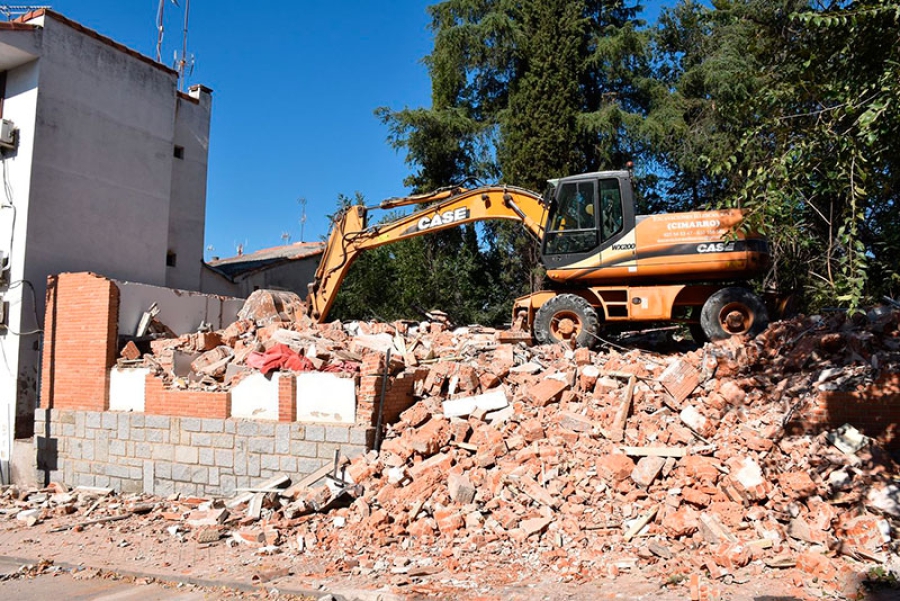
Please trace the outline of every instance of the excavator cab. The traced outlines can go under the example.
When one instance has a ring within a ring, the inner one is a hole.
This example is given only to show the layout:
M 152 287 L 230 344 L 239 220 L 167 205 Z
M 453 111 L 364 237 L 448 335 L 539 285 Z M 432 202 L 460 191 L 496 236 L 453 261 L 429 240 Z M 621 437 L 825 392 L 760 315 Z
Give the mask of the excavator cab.
M 557 269 L 592 258 L 617 241 L 634 226 L 634 215 L 630 173 L 626 171 L 613 171 L 584 174 L 551 181 L 545 199 L 549 207 L 542 250 L 544 264 L 549 269 Z

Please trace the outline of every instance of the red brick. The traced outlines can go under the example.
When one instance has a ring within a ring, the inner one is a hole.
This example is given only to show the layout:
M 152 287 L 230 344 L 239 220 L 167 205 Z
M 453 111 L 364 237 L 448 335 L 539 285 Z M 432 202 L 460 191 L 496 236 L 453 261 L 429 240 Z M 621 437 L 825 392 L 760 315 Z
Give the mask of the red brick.
M 537 384 L 529 387 L 525 395 L 529 401 L 538 406 L 545 406 L 551 403 L 558 401 L 563 392 L 568 388 L 568 383 L 552 378 L 545 378 Z

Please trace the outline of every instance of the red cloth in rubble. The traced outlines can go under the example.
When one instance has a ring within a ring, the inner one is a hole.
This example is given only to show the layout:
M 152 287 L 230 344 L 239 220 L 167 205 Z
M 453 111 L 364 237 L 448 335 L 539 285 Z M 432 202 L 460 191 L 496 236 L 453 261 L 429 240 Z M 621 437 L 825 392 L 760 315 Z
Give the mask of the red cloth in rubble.
M 263 353 L 254 352 L 247 357 L 246 362 L 248 366 L 259 370 L 263 375 L 267 375 L 271 372 L 277 370 L 288 370 L 297 372 L 308 371 L 314 371 L 315 369 L 311 361 L 305 357 L 300 355 L 287 346 L 282 344 L 277 344 Z

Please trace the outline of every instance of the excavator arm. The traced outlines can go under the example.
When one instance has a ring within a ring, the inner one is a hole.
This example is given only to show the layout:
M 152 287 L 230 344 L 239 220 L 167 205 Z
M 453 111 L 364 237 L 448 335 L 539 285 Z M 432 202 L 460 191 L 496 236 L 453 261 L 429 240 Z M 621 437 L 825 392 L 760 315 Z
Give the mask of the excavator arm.
M 488 220 L 509 220 L 521 222 L 527 230 L 539 240 L 543 237 L 543 222 L 547 208 L 546 204 L 539 194 L 522 188 L 494 186 L 474 189 L 450 188 L 423 195 L 387 199 L 375 208 L 383 209 L 432 202 L 431 206 L 388 223 L 367 226 L 367 207 L 356 205 L 347 208 L 336 216 L 314 281 L 309 285 L 308 308 L 311 317 L 321 323 L 326 320 L 337 293 L 350 267 L 361 252 L 384 245 L 473 222 Z

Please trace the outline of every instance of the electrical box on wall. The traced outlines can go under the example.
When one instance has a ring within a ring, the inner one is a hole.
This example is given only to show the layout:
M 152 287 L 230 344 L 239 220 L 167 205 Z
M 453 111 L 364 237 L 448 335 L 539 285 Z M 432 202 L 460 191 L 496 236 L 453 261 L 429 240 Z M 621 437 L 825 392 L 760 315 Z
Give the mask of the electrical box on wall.
M 8 149 L 12 149 L 16 148 L 17 142 L 17 135 L 18 131 L 13 122 L 6 119 L 0 119 L 0 147 Z

